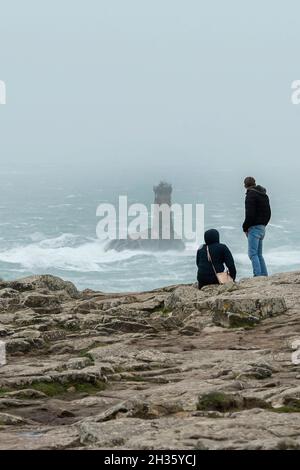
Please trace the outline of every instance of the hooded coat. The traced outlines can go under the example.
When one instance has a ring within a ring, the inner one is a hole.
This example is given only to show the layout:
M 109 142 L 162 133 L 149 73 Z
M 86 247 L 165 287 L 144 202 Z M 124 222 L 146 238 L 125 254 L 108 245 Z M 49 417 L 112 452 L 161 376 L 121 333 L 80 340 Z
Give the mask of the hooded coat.
M 246 193 L 245 204 L 245 220 L 243 224 L 243 231 L 246 232 L 248 231 L 250 227 L 257 225 L 262 225 L 267 226 L 270 220 L 271 216 L 271 210 L 270 205 L 269 198 L 267 194 L 266 189 L 259 185 L 248 188 Z
M 204 236 L 205 244 L 197 250 L 196 262 L 198 269 L 197 279 L 200 287 L 212 284 L 218 284 L 218 280 L 215 274 L 212 264 L 208 259 L 207 254 L 207 245 L 209 248 L 210 255 L 217 273 L 224 272 L 224 264 L 228 269 L 231 277 L 235 280 L 236 276 L 236 270 L 233 257 L 229 249 L 226 245 L 219 242 L 219 232 L 213 229 L 206 231 Z

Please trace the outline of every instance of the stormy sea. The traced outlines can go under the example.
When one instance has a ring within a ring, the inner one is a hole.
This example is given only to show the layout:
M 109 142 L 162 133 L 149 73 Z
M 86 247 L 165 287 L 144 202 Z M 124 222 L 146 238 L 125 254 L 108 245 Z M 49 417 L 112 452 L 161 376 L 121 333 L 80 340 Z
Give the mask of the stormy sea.
M 66 175 L 54 169 L 36 169 L 33 184 L 32 170 L 0 171 L 0 277 L 9 280 L 33 274 L 53 274 L 71 281 L 80 289 L 90 288 L 106 292 L 147 290 L 173 284 L 194 282 L 196 277 L 195 257 L 197 242 L 188 242 L 184 251 L 151 252 L 126 250 L 121 252 L 105 251 L 105 243 L 96 237 L 97 222 L 96 209 L 103 202 L 117 204 L 119 195 L 127 195 L 129 204 L 137 202 L 150 206 L 153 201 L 153 185 L 164 179 L 173 184 L 172 202 L 205 204 L 205 228 L 215 228 L 220 231 L 221 241 L 227 244 L 232 251 L 236 262 L 239 278 L 251 276 L 251 268 L 247 253 L 246 239 L 241 229 L 244 215 L 244 190 L 242 186 L 243 175 L 231 171 L 202 171 L 183 174 L 179 172 L 160 174 L 154 172 L 148 175 L 121 174 L 110 178 L 90 172 Z M 268 179 L 259 183 L 266 186 L 271 199 L 273 213 L 265 241 L 265 255 L 270 273 L 300 270 L 299 216 L 300 198 L 290 196 L 289 188 L 272 179 L 271 174 Z

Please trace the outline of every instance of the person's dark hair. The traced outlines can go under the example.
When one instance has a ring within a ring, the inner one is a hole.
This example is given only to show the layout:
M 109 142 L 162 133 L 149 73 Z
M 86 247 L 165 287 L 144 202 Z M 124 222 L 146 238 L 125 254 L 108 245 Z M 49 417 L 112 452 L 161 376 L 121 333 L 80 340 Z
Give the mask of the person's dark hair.
M 254 177 L 249 176 L 244 179 L 244 184 L 245 188 L 248 188 L 256 185 L 256 182 Z

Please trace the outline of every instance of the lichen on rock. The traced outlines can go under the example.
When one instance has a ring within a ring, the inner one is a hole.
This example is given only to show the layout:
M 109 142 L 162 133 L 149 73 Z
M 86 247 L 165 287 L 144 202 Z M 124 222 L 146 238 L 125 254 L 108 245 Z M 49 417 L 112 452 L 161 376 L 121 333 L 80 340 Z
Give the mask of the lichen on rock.
M 299 448 L 300 442 L 300 397 L 296 364 L 292 362 L 300 321 L 300 273 L 283 273 L 264 279 L 249 279 L 227 286 L 208 286 L 200 291 L 193 285 L 174 285 L 148 292 L 110 294 L 88 290 L 80 292 L 71 283 L 49 275 L 28 277 L 14 281 L 0 281 L 0 336 L 7 352 L 7 364 L 0 366 L 0 449 L 52 449 L 75 448 L 150 449 L 160 448 L 175 449 L 258 449 Z

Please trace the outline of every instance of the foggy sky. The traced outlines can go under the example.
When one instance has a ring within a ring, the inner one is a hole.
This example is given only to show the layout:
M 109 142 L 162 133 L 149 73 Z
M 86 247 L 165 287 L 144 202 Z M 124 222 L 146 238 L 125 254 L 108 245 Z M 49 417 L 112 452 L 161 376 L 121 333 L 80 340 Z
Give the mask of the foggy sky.
M 122 174 L 123 170 L 147 172 L 154 165 L 158 171 L 171 164 L 173 173 L 192 172 L 203 165 L 208 167 L 241 168 L 242 174 L 293 174 L 299 170 L 300 137 L 299 133 L 300 107 L 291 104 L 291 82 L 300 78 L 299 46 L 300 42 L 300 4 L 296 1 L 266 1 L 142 0 L 53 0 L 49 1 L 27 0 L 0 0 L 0 79 L 7 83 L 7 104 L 0 107 L 0 156 L 1 170 L 46 168 L 69 172 L 81 170 Z

